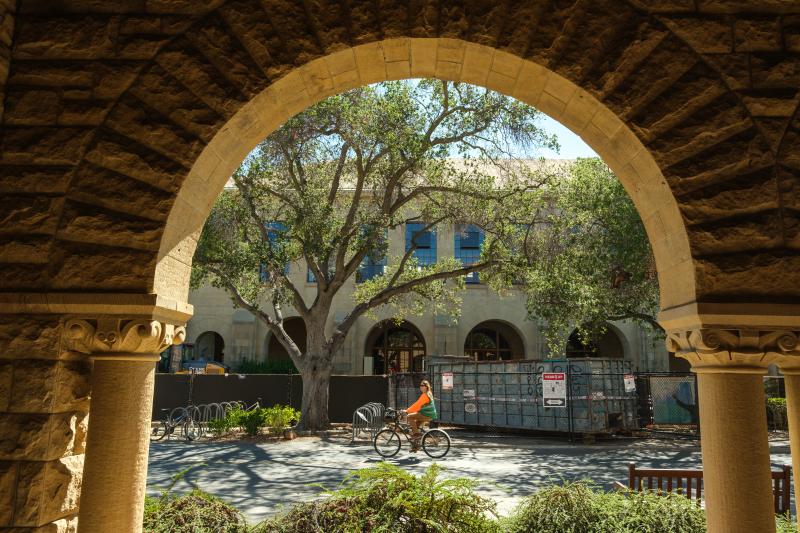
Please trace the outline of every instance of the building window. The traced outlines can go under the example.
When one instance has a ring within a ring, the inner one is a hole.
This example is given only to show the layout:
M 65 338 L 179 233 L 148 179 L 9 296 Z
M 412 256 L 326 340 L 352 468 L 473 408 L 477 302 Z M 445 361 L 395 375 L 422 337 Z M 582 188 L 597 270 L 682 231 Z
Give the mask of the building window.
M 464 347 L 464 355 L 472 358 L 476 361 L 489 361 L 508 360 L 512 359 L 512 354 L 511 347 L 506 338 L 496 330 L 488 328 L 482 328 L 478 329 L 473 329 L 467 337 Z
M 272 246 L 277 246 L 281 241 L 280 237 L 278 232 L 287 230 L 286 226 L 281 222 L 273 222 L 264 224 L 268 229 L 267 233 L 269 241 Z M 266 267 L 266 265 L 261 265 L 260 270 L 260 282 L 266 282 L 269 278 L 269 272 Z M 290 263 L 287 262 L 284 268 L 284 273 L 287 278 L 289 277 L 290 269 Z
M 416 257 L 419 265 L 427 265 L 436 263 L 437 259 L 436 248 L 436 235 L 429 230 L 421 233 L 428 224 L 418 223 L 406 223 L 405 251 L 408 252 L 412 247 L 412 239 L 416 237 L 416 241 L 417 247 L 414 252 L 414 257 Z
M 376 248 L 365 257 L 355 274 L 356 278 L 356 283 L 362 283 L 383 275 L 388 260 L 384 257 L 386 241 L 388 235 L 385 230 L 383 235 L 376 244 Z M 368 231 L 370 228 L 366 226 L 362 226 L 362 231 Z
M 313 283 L 317 283 L 317 278 L 313 273 L 310 268 L 307 268 L 307 281 Z M 332 263 L 329 267 L 328 272 L 329 279 L 334 276 L 336 271 L 335 267 Z
M 373 358 L 373 374 L 380 375 L 397 372 L 424 372 L 425 344 L 421 336 L 409 328 L 399 327 L 393 327 L 380 334 L 373 344 L 369 352 Z
M 481 250 L 485 236 L 476 226 L 465 226 L 457 227 L 455 235 L 455 258 L 460 260 L 463 265 L 470 265 L 480 261 L 481 257 Z M 470 272 L 465 278 L 466 283 L 476 284 L 479 283 L 479 273 L 475 272 Z

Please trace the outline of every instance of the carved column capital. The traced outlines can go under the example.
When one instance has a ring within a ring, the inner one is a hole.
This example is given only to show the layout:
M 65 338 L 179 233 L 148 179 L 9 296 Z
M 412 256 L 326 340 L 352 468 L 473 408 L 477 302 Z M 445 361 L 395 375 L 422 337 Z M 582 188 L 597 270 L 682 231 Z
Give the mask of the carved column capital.
M 172 344 L 181 344 L 185 339 L 186 332 L 184 327 L 150 319 L 102 318 L 92 319 L 74 318 L 66 322 L 65 327 L 66 341 L 71 349 L 83 353 L 91 354 L 93 359 L 151 359 Z
M 770 364 L 777 364 L 781 369 L 793 367 L 800 369 L 800 351 L 798 347 L 798 331 L 781 330 L 769 331 L 742 329 L 710 328 L 696 328 L 669 332 L 666 342 L 668 351 L 675 352 L 676 356 L 685 358 L 691 363 L 693 372 L 724 373 L 764 373 Z

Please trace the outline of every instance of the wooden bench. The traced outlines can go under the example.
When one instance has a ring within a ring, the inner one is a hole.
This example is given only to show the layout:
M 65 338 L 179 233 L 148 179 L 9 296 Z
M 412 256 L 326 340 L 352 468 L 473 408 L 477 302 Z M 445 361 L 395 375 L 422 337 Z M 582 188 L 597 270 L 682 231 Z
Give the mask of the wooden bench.
M 637 469 L 634 462 L 630 462 L 628 470 L 628 487 L 618 482 L 614 482 L 614 489 L 631 489 L 641 492 L 644 488 L 644 480 L 647 480 L 647 490 L 651 491 L 671 493 L 678 491 L 690 499 L 694 498 L 699 505 L 701 501 L 703 470 L 653 469 Z M 790 510 L 790 499 L 791 465 L 784 465 L 782 470 L 772 471 L 774 506 L 776 513 L 784 513 Z

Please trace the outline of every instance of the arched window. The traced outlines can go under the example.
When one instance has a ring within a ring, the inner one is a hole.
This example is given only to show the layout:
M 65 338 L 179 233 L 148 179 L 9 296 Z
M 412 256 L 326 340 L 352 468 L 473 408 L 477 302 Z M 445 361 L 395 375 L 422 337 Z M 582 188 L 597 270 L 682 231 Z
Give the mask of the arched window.
M 508 341 L 501 333 L 494 329 L 488 328 L 475 328 L 468 335 L 465 342 L 464 349 L 465 356 L 470 357 L 477 361 L 487 361 L 508 360 L 512 359 L 512 351 L 511 346 Z
M 371 346 L 367 353 L 373 357 L 373 374 L 380 375 L 395 372 L 419 372 L 424 371 L 424 359 L 426 352 L 424 340 L 421 335 L 409 328 L 403 327 L 390 327 L 380 333 Z
M 589 341 L 584 343 L 577 329 L 573 331 L 568 339 L 566 346 L 566 358 L 575 358 L 598 357 L 621 359 L 624 357 L 624 351 L 622 343 L 616 333 L 608 327 L 597 342 Z

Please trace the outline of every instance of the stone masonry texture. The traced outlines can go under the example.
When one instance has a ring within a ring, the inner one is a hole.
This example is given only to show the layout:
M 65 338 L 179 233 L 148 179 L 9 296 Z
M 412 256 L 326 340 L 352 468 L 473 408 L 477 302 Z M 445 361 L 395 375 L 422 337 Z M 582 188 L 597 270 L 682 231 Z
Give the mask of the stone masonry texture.
M 159 292 L 183 301 L 195 234 L 179 235 L 183 228 L 198 229 L 220 185 L 197 205 L 187 205 L 178 195 L 204 149 L 244 107 L 282 79 L 328 93 L 364 82 L 409 76 L 408 61 L 391 62 L 396 49 L 380 42 L 434 39 L 441 39 L 436 60 L 421 43 L 410 54 L 415 72 L 446 75 L 464 60 L 463 78 L 497 88 L 512 86 L 522 58 L 548 70 L 603 104 L 642 142 L 678 204 L 674 220 L 658 220 L 647 227 L 656 233 L 684 226 L 696 284 L 687 301 L 797 303 L 800 299 L 800 158 L 800 119 L 796 113 L 800 83 L 800 3 L 792 1 L 656 0 L 506 0 L 379 2 L 244 0 L 192 2 L 163 0 L 104 3 L 0 1 L 0 90 L 4 96 L 0 141 L 0 290 L 19 292 Z M 478 58 L 468 67 L 461 42 L 498 50 L 491 69 Z M 549 97 L 540 99 L 538 106 L 557 118 L 565 103 Z M 300 111 L 304 102 L 284 100 L 290 112 Z M 361 63 L 385 70 L 376 79 Z M 340 54 L 357 46 L 356 57 Z M 644 172 L 632 159 L 630 171 Z M 171 217 L 193 223 L 167 223 Z M 676 282 L 664 274 L 662 285 Z

